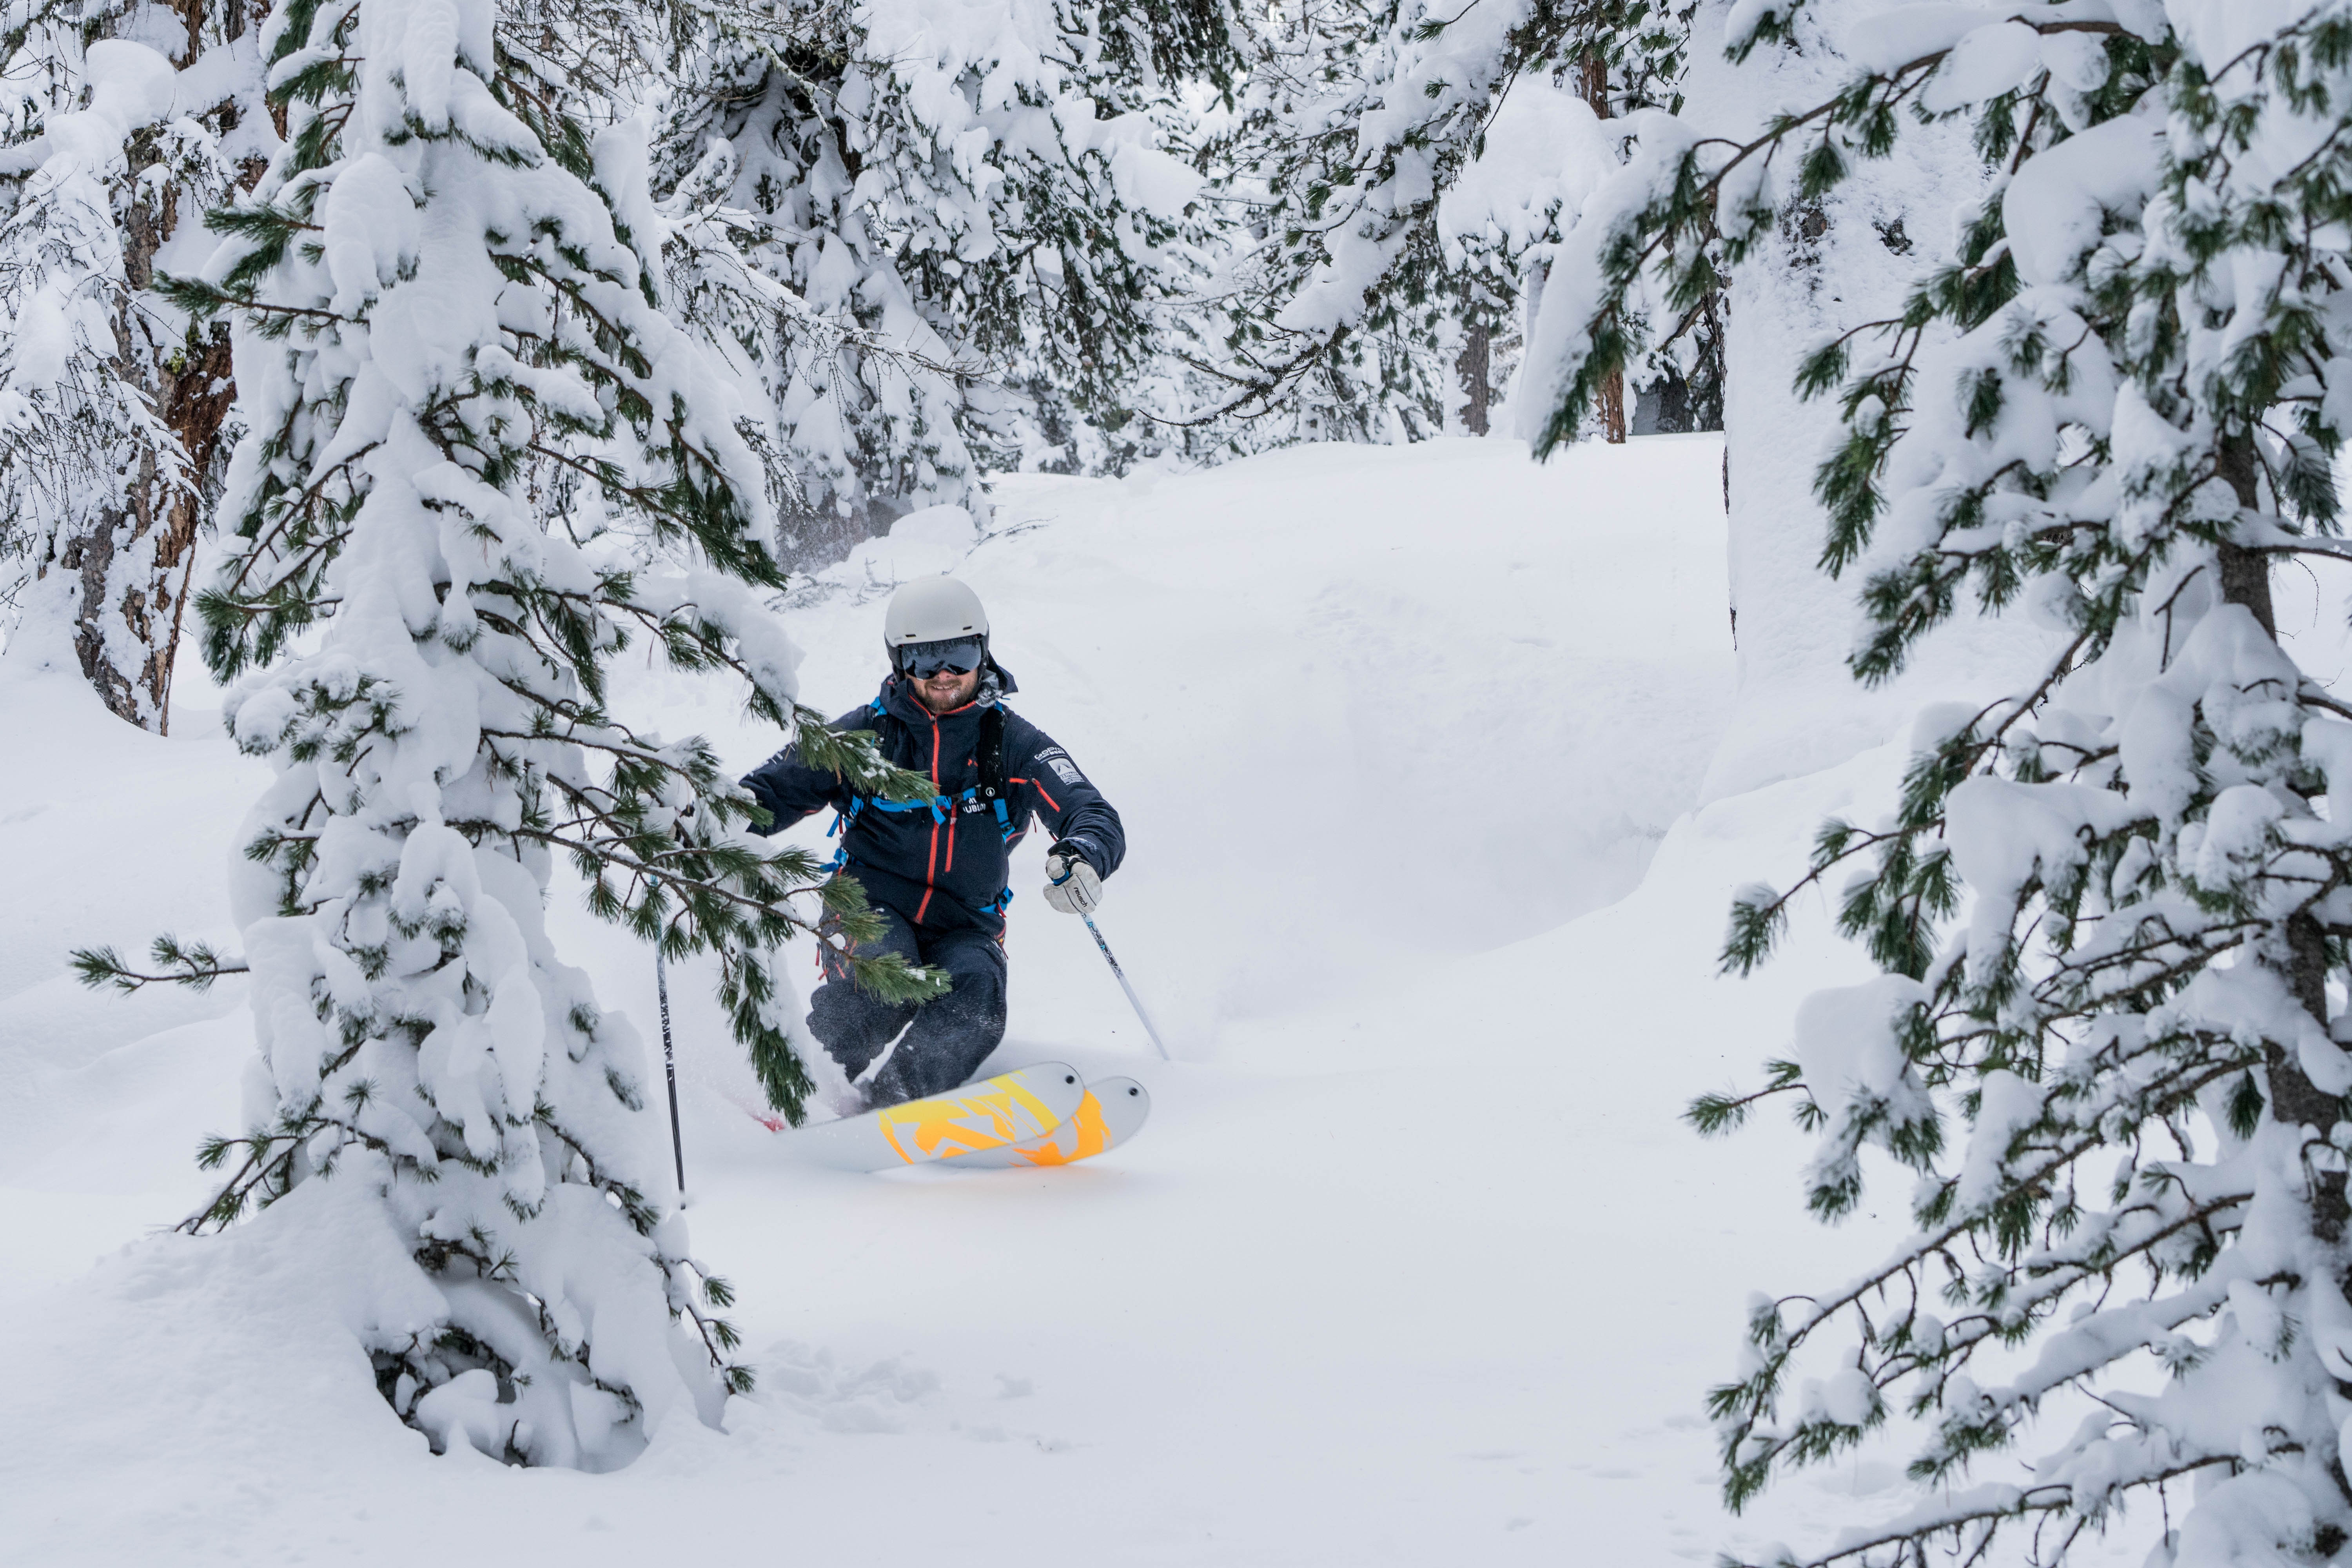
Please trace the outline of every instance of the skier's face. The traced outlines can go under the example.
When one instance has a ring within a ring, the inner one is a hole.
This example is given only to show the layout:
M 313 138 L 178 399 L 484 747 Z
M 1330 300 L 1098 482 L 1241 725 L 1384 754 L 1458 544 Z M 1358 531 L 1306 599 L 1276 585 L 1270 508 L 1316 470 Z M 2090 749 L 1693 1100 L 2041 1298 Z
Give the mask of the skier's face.
M 943 668 L 929 678 L 912 679 L 910 683 L 919 701 L 932 712 L 945 712 L 962 706 L 971 700 L 976 692 L 981 675 L 977 669 L 962 672 Z

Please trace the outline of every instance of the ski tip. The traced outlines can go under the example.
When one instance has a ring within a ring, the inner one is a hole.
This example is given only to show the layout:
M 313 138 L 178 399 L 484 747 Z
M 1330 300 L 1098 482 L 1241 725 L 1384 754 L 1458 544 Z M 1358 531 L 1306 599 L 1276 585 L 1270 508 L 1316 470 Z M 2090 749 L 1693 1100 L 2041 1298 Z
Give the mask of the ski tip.
M 1086 1082 L 1082 1101 L 1065 1123 L 1047 1135 L 1013 1146 L 971 1152 L 952 1162 L 963 1168 L 1052 1167 L 1086 1160 L 1124 1145 L 1139 1131 L 1150 1114 L 1150 1094 L 1143 1085 L 1129 1078 L 1110 1078 Z
M 1093 1080 L 1087 1084 L 1087 1092 L 1100 1103 L 1106 1114 L 1114 1117 L 1120 1124 L 1139 1128 L 1148 1116 L 1151 1102 L 1150 1092 L 1143 1084 L 1130 1078 L 1115 1077 Z

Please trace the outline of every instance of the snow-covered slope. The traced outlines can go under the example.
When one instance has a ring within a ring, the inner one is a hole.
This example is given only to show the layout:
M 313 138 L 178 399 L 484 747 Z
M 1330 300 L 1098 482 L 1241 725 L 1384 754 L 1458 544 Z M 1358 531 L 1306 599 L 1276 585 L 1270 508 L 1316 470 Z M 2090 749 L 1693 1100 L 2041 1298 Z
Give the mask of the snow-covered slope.
M 366 1261 L 317 1187 L 226 1239 L 136 1238 L 195 1200 L 194 1138 L 232 1125 L 250 1026 L 233 982 L 208 996 L 95 997 L 63 975 L 69 945 L 225 932 L 218 885 L 237 818 L 261 780 L 187 703 L 169 742 L 129 731 L 64 678 L 0 666 L 0 703 L 28 744 L 0 786 L 0 1339 L 13 1352 L 0 1454 L 0 1563 L 412 1561 L 498 1535 L 499 1561 L 639 1564 L 690 1545 L 698 1560 L 1173 1563 L 1704 1563 L 1722 1545 L 1821 1531 L 1895 1476 L 1873 1459 L 1723 1520 L 1699 1395 L 1732 1362 L 1746 1290 L 1815 1285 L 1875 1249 L 1871 1219 L 1826 1234 L 1801 1217 L 1794 1135 L 1778 1125 L 1703 1145 L 1675 1121 L 1690 1093 L 1754 1075 L 1803 992 L 1862 968 L 1811 919 L 1759 981 L 1718 983 L 1711 963 L 1731 888 L 1793 870 L 1821 815 L 1885 799 L 1901 761 L 1892 747 L 1690 814 L 1730 700 L 1717 446 L 1675 437 L 1576 451 L 1540 469 L 1506 441 L 1296 450 L 1183 479 L 1009 482 L 982 541 L 933 513 L 803 590 L 794 620 L 809 700 L 845 710 L 879 677 L 879 603 L 895 578 L 955 563 L 986 595 L 1023 710 L 1065 742 L 1124 811 L 1133 847 L 1100 917 L 1182 1059 L 1158 1064 L 1083 931 L 1035 898 L 1037 845 L 1016 864 L 1011 1037 L 999 1062 L 1048 1056 L 1151 1081 L 1156 1121 L 1132 1148 L 1070 1171 L 845 1177 L 778 1168 L 767 1136 L 712 1091 L 736 1072 L 693 973 L 674 974 L 696 1251 L 734 1280 L 761 1392 L 731 1406 L 726 1434 L 673 1423 L 630 1469 L 606 1476 L 511 1471 L 467 1452 L 436 1458 L 384 1408 L 349 1328 L 342 1273 Z M 563 901 L 557 942 L 657 1040 L 649 960 Z M 714 689 L 645 679 L 623 695 L 751 764 L 773 745 Z

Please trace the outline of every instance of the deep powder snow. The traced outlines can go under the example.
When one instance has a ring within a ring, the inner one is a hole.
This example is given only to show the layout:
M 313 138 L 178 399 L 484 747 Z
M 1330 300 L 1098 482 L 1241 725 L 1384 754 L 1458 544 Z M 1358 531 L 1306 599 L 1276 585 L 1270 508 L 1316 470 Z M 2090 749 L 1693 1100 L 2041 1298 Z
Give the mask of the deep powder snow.
M 239 988 L 117 999 L 80 991 L 63 969 L 70 945 L 141 946 L 154 931 L 230 940 L 221 888 L 234 826 L 265 779 L 222 738 L 191 675 L 168 742 L 111 720 L 72 677 L 0 660 L 0 697 L 24 745 L 0 780 L 0 1332 L 15 1368 L 0 1438 L 0 1563 L 413 1562 L 425 1552 L 572 1564 L 759 1561 L 1197 1563 L 1663 1563 L 1826 1535 L 1897 1501 L 1891 1450 L 1781 1487 L 1742 1521 L 1722 1516 L 1701 1394 L 1731 1369 L 1747 1292 L 1828 1283 L 1880 1251 L 1900 1215 L 1822 1232 L 1801 1213 L 1801 1141 L 1776 1117 L 1728 1143 L 1701 1143 L 1675 1120 L 1693 1092 L 1756 1079 L 1807 992 L 1868 973 L 1812 907 L 1759 980 L 1712 978 L 1731 890 L 1792 874 L 1823 814 L 1884 809 L 1903 761 L 1896 744 L 1692 812 L 1732 702 L 1717 444 L 1663 437 L 1532 466 L 1516 442 L 1299 448 L 1185 479 L 1006 479 L 982 537 L 953 512 L 919 516 L 794 595 L 803 694 L 829 711 L 862 701 L 881 672 L 880 604 L 898 579 L 952 566 L 985 595 L 1024 711 L 1056 735 L 1123 810 L 1134 846 L 1099 917 L 1181 1058 L 1159 1064 L 1083 931 L 1036 899 L 1041 843 L 1016 857 L 1011 1034 L 998 1064 L 1048 1057 L 1151 1083 L 1155 1121 L 1130 1149 L 1071 1170 L 850 1177 L 782 1168 L 766 1135 L 725 1101 L 742 1076 L 696 973 L 675 973 L 695 1250 L 733 1280 L 760 1387 L 714 1432 L 681 1419 L 617 1474 L 511 1470 L 465 1449 L 436 1458 L 377 1396 L 352 1328 L 398 1247 L 327 1182 L 218 1240 L 152 1236 L 200 1199 L 195 1138 L 232 1128 L 252 1034 Z M 749 765 L 774 744 L 721 691 L 639 669 L 618 700 Z M 557 949 L 657 1042 L 650 961 L 557 886 Z M 2128 1527 L 2106 1549 L 2119 1562 L 2146 1549 Z

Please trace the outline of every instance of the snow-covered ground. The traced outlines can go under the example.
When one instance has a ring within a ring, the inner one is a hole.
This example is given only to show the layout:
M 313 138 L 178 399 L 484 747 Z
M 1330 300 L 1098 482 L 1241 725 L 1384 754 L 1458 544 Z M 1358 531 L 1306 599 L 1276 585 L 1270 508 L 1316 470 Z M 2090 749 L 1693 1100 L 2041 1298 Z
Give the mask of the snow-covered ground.
M 114 721 L 72 680 L 0 665 L 0 700 L 18 745 L 0 789 L 0 1337 L 11 1363 L 0 1436 L 0 1563 L 470 1562 L 469 1541 L 509 1562 L 759 1561 L 1188 1563 L 1667 1563 L 1822 1535 L 1894 1501 L 1897 1470 L 1880 1454 L 1781 1487 L 1743 1520 L 1723 1516 L 1701 1395 L 1732 1363 L 1747 1291 L 1824 1284 L 1876 1253 L 1896 1215 L 1823 1232 L 1800 1212 L 1798 1137 L 1775 1117 L 1729 1142 L 1701 1143 L 1676 1121 L 1692 1092 L 1755 1078 L 1805 992 L 1864 972 L 1813 908 L 1759 980 L 1718 982 L 1712 964 L 1732 888 L 1792 874 L 1821 816 L 1886 800 L 1902 763 L 1895 745 L 1693 811 L 1733 700 L 1718 450 L 1712 437 L 1658 437 L 1533 465 L 1508 441 L 1292 450 L 1188 478 L 1006 481 L 982 540 L 921 519 L 797 595 L 804 696 L 831 711 L 861 702 L 880 675 L 879 603 L 896 578 L 955 565 L 987 598 L 1022 710 L 1070 748 L 1124 812 L 1132 847 L 1100 918 L 1181 1058 L 1157 1062 L 1082 929 L 1036 899 L 1038 842 L 1016 861 L 1009 1064 L 1045 1057 L 1148 1079 L 1155 1121 L 1134 1146 L 1071 1170 L 848 1177 L 781 1167 L 770 1138 L 717 1093 L 740 1071 L 693 972 L 675 973 L 695 1251 L 734 1282 L 761 1387 L 715 1432 L 673 1421 L 636 1465 L 609 1476 L 509 1469 L 467 1451 L 436 1458 L 383 1404 L 344 1318 L 351 1282 L 316 1270 L 315 1205 L 206 1241 L 157 1235 L 206 1190 L 190 1152 L 200 1133 L 233 1130 L 251 1030 L 238 988 L 116 999 L 81 991 L 64 972 L 68 948 L 173 931 L 227 942 L 223 866 L 263 772 L 223 741 L 191 676 L 169 741 Z M 638 674 L 623 700 L 751 765 L 774 745 L 719 688 Z M 650 959 L 558 893 L 558 946 L 656 1041 Z

